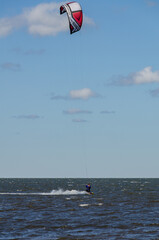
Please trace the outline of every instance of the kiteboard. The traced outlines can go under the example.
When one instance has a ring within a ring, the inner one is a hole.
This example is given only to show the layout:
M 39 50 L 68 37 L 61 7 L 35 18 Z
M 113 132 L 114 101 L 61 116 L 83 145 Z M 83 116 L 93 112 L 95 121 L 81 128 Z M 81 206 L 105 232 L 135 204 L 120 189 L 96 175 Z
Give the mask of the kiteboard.
M 87 191 L 85 192 L 89 195 L 94 195 L 94 192 L 87 192 Z

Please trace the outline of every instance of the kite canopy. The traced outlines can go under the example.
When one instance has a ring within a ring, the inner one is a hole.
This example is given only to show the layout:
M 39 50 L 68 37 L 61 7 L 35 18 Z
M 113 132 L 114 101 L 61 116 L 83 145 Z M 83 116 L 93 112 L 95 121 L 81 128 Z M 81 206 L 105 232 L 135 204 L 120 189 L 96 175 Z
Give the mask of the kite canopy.
M 65 4 L 60 7 L 60 14 L 62 14 L 66 12 L 67 12 L 69 22 L 70 30 L 70 34 L 74 33 L 80 30 L 82 25 L 83 17 L 82 9 L 79 3 L 75 2 L 70 2 Z

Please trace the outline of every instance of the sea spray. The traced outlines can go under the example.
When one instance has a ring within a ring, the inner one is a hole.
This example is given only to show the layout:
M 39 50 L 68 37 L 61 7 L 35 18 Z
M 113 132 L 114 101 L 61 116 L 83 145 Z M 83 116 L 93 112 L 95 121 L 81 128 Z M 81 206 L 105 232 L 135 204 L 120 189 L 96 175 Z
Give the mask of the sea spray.
M 53 195 L 73 195 L 86 194 L 86 192 L 85 191 L 71 190 L 67 190 L 60 189 L 56 190 L 52 190 L 50 194 Z
M 59 189 L 57 190 L 53 190 L 50 192 L 43 192 L 39 193 L 41 192 L 36 193 L 35 191 L 35 193 L 23 192 L 16 192 L 10 193 L 8 192 L 0 193 L 0 195 L 46 195 L 44 196 L 51 195 L 82 195 L 87 193 L 85 191 L 71 190 L 67 190 Z

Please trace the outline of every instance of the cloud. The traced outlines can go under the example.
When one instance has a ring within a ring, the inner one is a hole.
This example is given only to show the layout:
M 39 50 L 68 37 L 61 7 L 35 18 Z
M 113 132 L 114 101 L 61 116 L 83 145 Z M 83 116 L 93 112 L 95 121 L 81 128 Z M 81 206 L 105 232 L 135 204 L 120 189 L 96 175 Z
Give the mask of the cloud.
M 17 29 L 21 27 L 25 24 L 24 18 L 21 14 L 20 16 L 16 16 L 11 18 L 0 18 L 0 37 L 3 37 L 9 35 L 12 31 Z
M 94 21 L 90 18 L 84 15 L 83 18 L 85 19 L 83 20 L 84 24 L 94 26 L 96 26 Z
M 86 110 L 74 109 L 71 109 L 63 111 L 64 114 L 72 115 L 75 114 L 90 114 L 93 112 Z
M 102 114 L 115 114 L 115 111 L 111 111 L 105 110 L 100 112 Z
M 151 7 L 153 7 L 157 5 L 157 2 L 150 0 L 146 0 L 147 5 Z
M 87 120 L 81 119 L 73 119 L 72 121 L 76 123 L 83 123 L 87 122 Z
M 159 97 L 159 88 L 158 88 L 154 90 L 150 90 L 150 95 L 153 97 Z
M 32 114 L 28 115 L 23 115 L 13 116 L 13 118 L 20 119 L 24 119 L 33 120 L 43 118 L 40 116 L 35 114 Z
M 122 76 L 118 76 L 114 78 L 113 79 L 111 82 L 113 85 L 130 85 L 137 84 L 154 83 L 159 82 L 159 71 L 157 71 L 153 72 L 151 66 L 147 66 L 149 67 L 145 67 L 145 68 L 138 72 L 131 73 L 127 76 L 126 77 Z
M 86 100 L 92 97 L 95 97 L 96 95 L 91 89 L 87 88 L 82 88 L 84 89 L 74 90 L 70 91 L 69 95 L 71 99 L 81 99 Z
M 52 94 L 52 95 L 51 99 L 54 100 L 74 100 L 78 99 L 83 100 L 87 100 L 93 97 L 95 97 L 99 96 L 99 95 L 91 90 L 92 89 L 86 88 L 82 88 L 84 89 L 72 90 L 70 91 L 68 95 L 64 96 L 62 95 L 58 95 Z
M 21 66 L 22 65 L 9 62 L 5 62 L 7 63 L 4 63 L 0 65 L 1 69 L 15 71 L 20 71 L 21 70 Z
M 28 55 L 42 55 L 47 51 L 44 49 L 30 49 L 23 51 L 23 50 L 19 48 L 15 48 L 11 50 L 13 52 L 17 54 Z
M 46 50 L 44 49 L 42 49 L 36 50 L 31 49 L 24 52 L 25 55 L 43 55 L 44 54 Z
M 69 100 L 69 97 L 68 96 L 56 95 L 54 93 L 50 94 L 52 95 L 51 98 L 51 100 Z
M 52 2 L 50 3 L 46 3 L 38 4 L 37 6 L 29 8 L 25 8 L 20 15 L 8 18 L 0 18 L 0 37 L 4 37 L 10 34 L 14 31 L 22 28 L 26 28 L 29 33 L 34 35 L 45 36 L 54 36 L 61 32 L 67 31 L 68 29 L 68 21 L 66 21 L 66 14 L 62 15 L 59 14 L 59 8 L 62 3 L 58 3 Z M 85 24 L 89 25 L 93 25 L 93 21 L 89 18 L 85 16 Z

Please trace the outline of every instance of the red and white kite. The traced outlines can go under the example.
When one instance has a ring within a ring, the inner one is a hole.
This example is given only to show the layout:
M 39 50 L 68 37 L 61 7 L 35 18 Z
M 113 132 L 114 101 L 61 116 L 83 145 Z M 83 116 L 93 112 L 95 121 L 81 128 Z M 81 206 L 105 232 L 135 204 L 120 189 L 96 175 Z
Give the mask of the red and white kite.
M 62 14 L 66 12 L 67 12 L 69 22 L 70 30 L 70 34 L 74 33 L 80 30 L 82 25 L 83 17 L 82 9 L 79 3 L 75 2 L 70 2 L 65 4 L 60 7 L 60 14 Z

